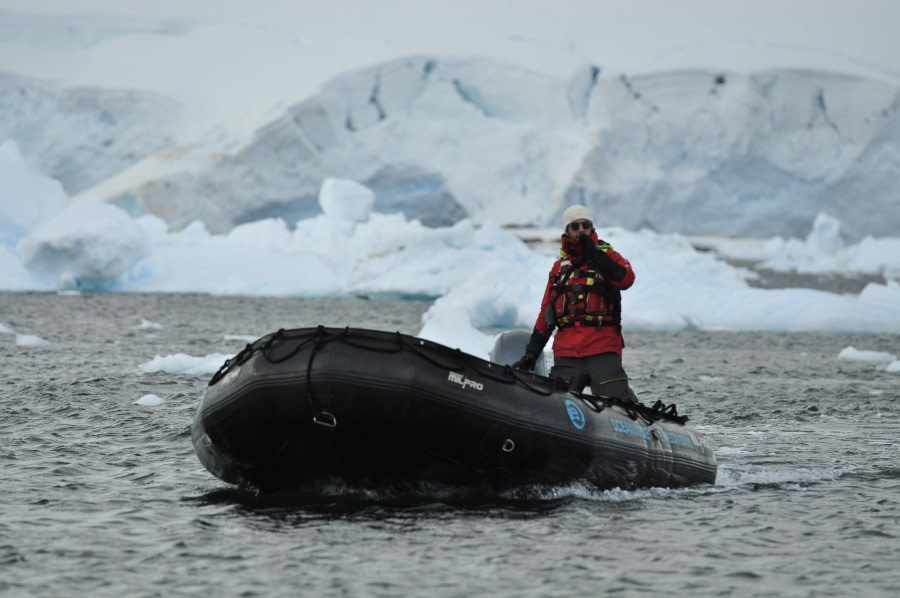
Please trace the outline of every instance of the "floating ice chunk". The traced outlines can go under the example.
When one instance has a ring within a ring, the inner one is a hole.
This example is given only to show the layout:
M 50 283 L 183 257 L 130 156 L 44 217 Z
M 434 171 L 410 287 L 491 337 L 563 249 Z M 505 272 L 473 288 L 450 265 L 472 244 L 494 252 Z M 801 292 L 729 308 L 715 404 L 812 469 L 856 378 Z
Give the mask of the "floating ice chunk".
M 812 250 L 828 254 L 834 254 L 844 247 L 844 243 L 841 237 L 841 222 L 832 216 L 824 212 L 820 212 L 815 219 L 813 225 L 812 230 L 808 236 L 806 242 L 807 247 Z
M 890 353 L 885 352 L 862 350 L 858 350 L 851 346 L 848 346 L 839 353 L 838 358 L 843 360 L 885 363 L 897 360 L 897 356 Z
M 140 323 L 137 327 L 137 329 L 142 330 L 158 330 L 162 328 L 161 324 L 154 322 L 152 322 L 142 318 Z
M 471 325 L 469 314 L 463 310 L 452 311 L 448 309 L 442 309 L 439 317 L 430 317 L 428 312 L 423 317 L 423 327 L 418 336 L 479 357 L 484 359 L 488 359 L 495 340 L 493 336 L 484 334 Z
M 900 360 L 896 360 L 892 362 L 886 367 L 886 372 L 896 373 L 900 373 Z
M 24 334 L 16 334 L 16 345 L 22 347 L 40 348 L 49 347 L 51 343 L 43 338 L 34 335 Z
M 875 274 L 881 273 L 888 281 L 888 287 L 892 286 L 895 294 L 900 294 L 900 289 L 897 282 L 900 278 L 900 238 L 875 238 L 868 236 L 855 245 L 847 248 L 844 252 L 846 259 L 846 270 L 853 272 L 859 272 Z
M 269 218 L 239 225 L 232 229 L 224 238 L 229 247 L 245 247 L 276 251 L 289 250 L 292 242 L 292 233 L 282 219 Z
M 230 334 L 224 334 L 223 336 L 224 340 L 232 340 L 250 343 L 258 339 L 262 335 L 252 335 Z
M 157 355 L 153 360 L 139 365 L 139 369 L 145 373 L 154 373 L 161 372 L 173 374 L 182 374 L 203 376 L 215 373 L 231 355 L 216 353 L 210 354 L 204 357 L 195 357 L 180 353 L 164 356 Z
M 860 301 L 874 305 L 879 305 L 885 307 L 894 307 L 900 304 L 900 284 L 893 281 L 888 281 L 887 284 L 873 283 L 869 283 L 862 291 L 859 296 Z M 900 244 L 897 249 L 900 250 Z
M 14 334 L 14 330 L 0 322 L 0 334 Z
M 61 288 L 74 288 L 86 290 L 106 290 L 114 287 L 118 278 L 123 275 L 135 260 L 144 255 L 148 248 L 146 235 L 130 216 L 120 209 L 95 198 L 73 204 L 34 230 L 19 243 L 18 247 L 24 264 L 32 271 L 54 278 Z
M 137 405 L 148 406 L 157 406 L 163 404 L 164 400 L 156 395 L 152 394 L 145 394 L 140 398 L 133 403 Z
M 843 248 L 844 244 L 840 234 L 841 223 L 835 218 L 825 213 L 819 213 L 814 222 L 811 232 L 803 242 L 793 239 L 784 242 L 777 252 L 761 264 L 761 267 L 779 271 L 818 272 L 829 272 L 843 269 L 838 262 L 838 252 Z
M 368 219 L 375 202 L 375 194 L 371 189 L 353 180 L 327 178 L 320 187 L 319 202 L 326 216 L 356 223 L 364 222 Z

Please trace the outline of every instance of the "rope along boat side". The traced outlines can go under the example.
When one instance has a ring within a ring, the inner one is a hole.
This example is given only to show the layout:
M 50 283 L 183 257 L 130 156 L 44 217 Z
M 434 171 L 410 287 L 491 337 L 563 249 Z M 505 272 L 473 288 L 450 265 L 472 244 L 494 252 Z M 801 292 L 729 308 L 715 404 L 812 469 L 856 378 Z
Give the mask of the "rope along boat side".
M 675 487 L 716 482 L 716 460 L 710 447 L 674 408 L 658 401 L 653 407 L 567 391 L 548 377 L 521 371 L 413 336 L 383 331 L 319 327 L 279 331 L 260 338 L 224 364 L 211 380 L 192 423 L 192 441 L 199 459 L 212 474 L 226 482 L 268 491 L 307 488 L 333 480 L 360 487 L 431 481 L 453 485 L 490 484 L 494 489 L 584 481 L 599 488 Z

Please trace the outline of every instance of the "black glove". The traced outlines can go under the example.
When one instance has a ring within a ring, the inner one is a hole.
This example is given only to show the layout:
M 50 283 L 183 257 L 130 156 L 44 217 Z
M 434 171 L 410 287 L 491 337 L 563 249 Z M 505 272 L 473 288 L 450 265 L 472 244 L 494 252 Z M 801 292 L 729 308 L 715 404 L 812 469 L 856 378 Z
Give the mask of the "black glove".
M 534 329 L 525 350 L 525 353 L 522 358 L 513 364 L 513 368 L 523 370 L 532 371 L 536 365 L 538 356 L 542 354 L 543 349 L 548 339 L 543 336 L 537 329 Z
M 606 279 L 616 281 L 624 279 L 627 273 L 626 269 L 622 266 L 614 261 L 609 255 L 598 247 L 589 235 L 583 235 L 577 239 L 583 250 L 583 254 L 588 262 L 598 270 Z
M 512 363 L 512 368 L 520 370 L 533 371 L 538 357 L 534 354 L 526 351 L 525 355 L 513 364 Z

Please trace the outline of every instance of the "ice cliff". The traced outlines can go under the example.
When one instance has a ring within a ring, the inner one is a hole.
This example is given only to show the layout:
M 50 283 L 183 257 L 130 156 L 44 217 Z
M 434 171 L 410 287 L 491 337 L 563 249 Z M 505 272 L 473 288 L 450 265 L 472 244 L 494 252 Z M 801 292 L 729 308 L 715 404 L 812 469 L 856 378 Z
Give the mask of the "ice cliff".
M 803 237 L 823 210 L 840 219 L 846 240 L 895 235 L 900 228 L 900 122 L 897 87 L 880 81 L 832 73 L 776 70 L 743 75 L 725 72 L 671 72 L 636 77 L 608 76 L 589 64 L 563 80 L 488 59 L 415 56 L 335 77 L 317 94 L 291 106 L 241 146 L 201 161 L 177 161 L 185 148 L 172 142 L 179 123 L 178 107 L 158 96 L 124 90 L 58 89 L 47 83 L 8 75 L 0 77 L 0 137 L 15 139 L 27 160 L 62 183 L 69 194 L 85 191 L 112 201 L 133 214 L 152 213 L 178 228 L 200 219 L 215 233 L 265 217 L 281 217 L 290 222 L 319 213 L 318 193 L 323 180 L 332 176 L 359 181 L 376 192 L 376 211 L 399 211 L 428 225 L 448 225 L 470 216 L 476 224 L 489 220 L 502 224 L 553 224 L 566 204 L 587 203 L 607 225 L 700 235 Z

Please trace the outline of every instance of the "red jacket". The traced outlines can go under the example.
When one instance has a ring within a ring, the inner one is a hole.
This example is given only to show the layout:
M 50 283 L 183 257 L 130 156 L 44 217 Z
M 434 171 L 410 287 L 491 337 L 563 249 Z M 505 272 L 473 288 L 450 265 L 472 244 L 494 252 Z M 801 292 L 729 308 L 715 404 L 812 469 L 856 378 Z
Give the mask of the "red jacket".
M 620 325 L 616 324 L 598 326 L 582 321 L 578 321 L 571 325 L 565 325 L 557 331 L 553 346 L 554 357 L 586 357 L 602 353 L 613 352 L 621 355 L 623 344 Z M 559 323 L 555 316 L 561 302 L 560 291 L 553 288 L 559 281 L 561 268 L 583 263 L 581 247 L 571 242 L 565 234 L 561 239 L 561 258 L 555 262 L 549 274 L 547 285 L 541 305 L 541 310 L 534 328 L 547 339 Z M 605 279 L 600 286 L 605 287 L 609 290 L 623 290 L 631 287 L 635 279 L 635 275 L 628 260 L 615 251 L 608 244 L 599 240 L 594 230 L 591 239 L 616 263 L 625 269 L 625 277 L 617 281 Z M 621 306 L 614 306 L 620 313 Z M 578 282 L 577 278 L 571 282 Z

